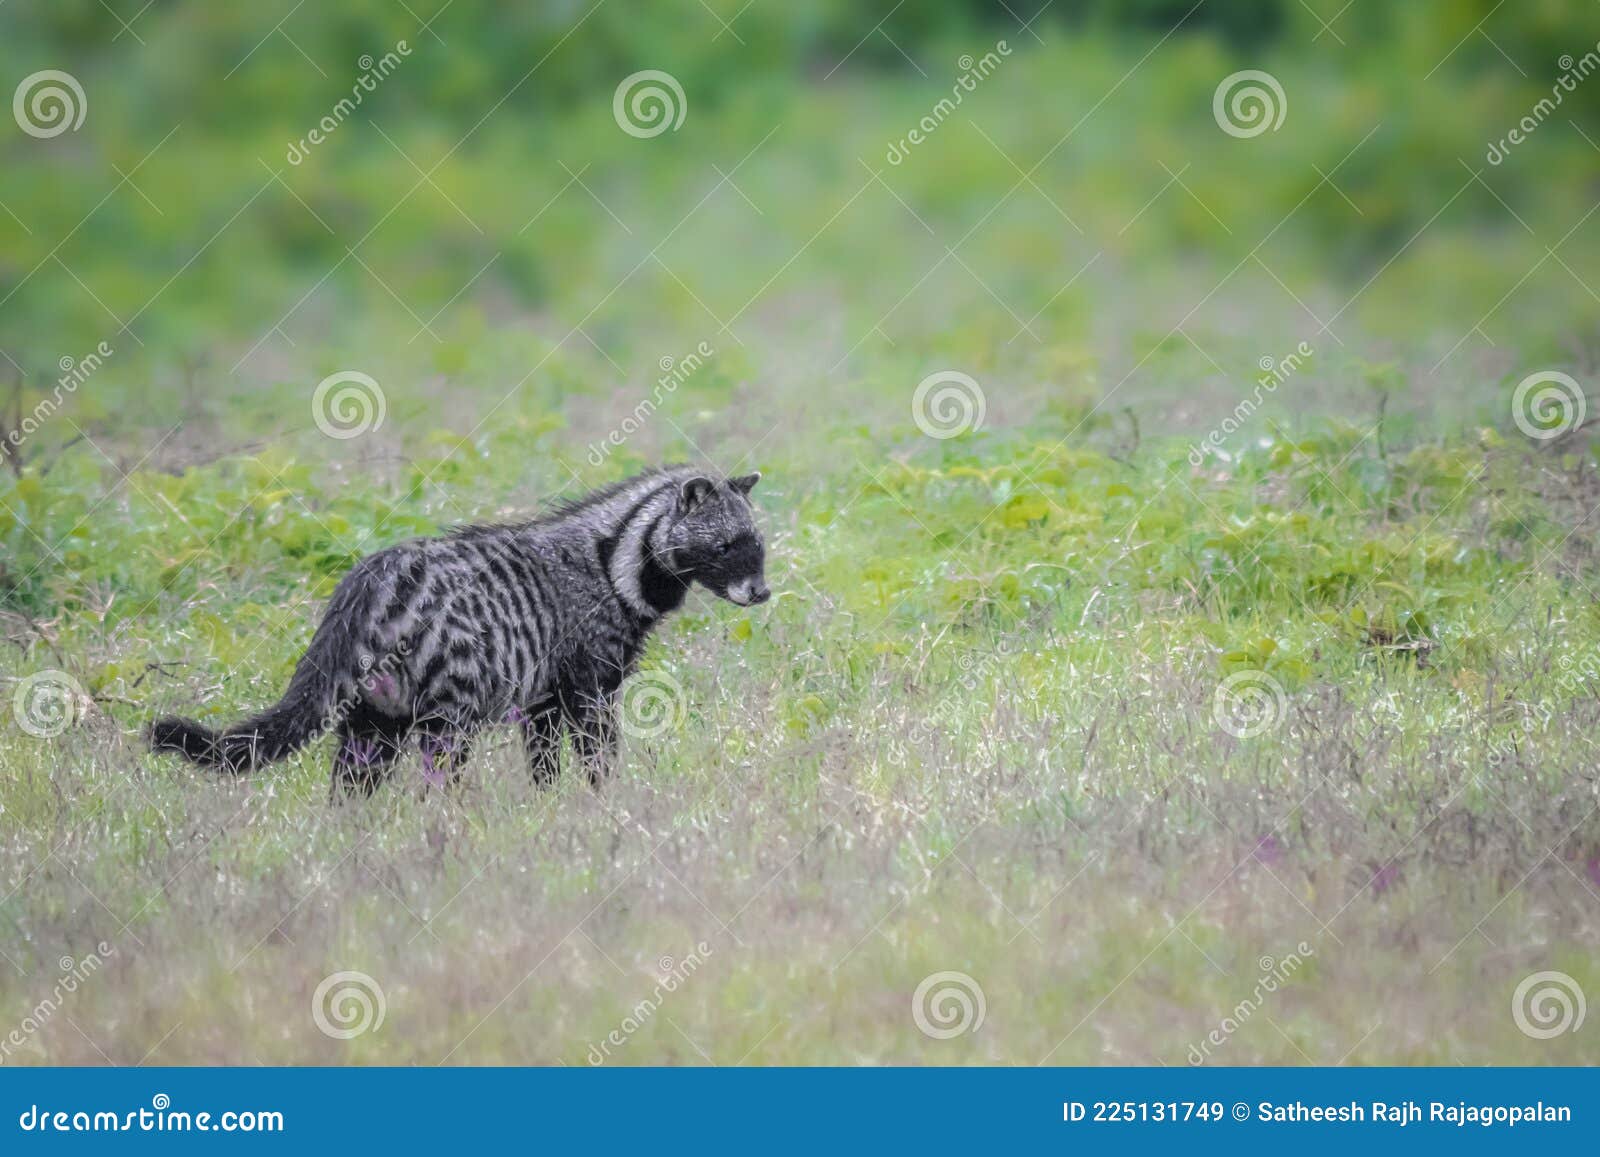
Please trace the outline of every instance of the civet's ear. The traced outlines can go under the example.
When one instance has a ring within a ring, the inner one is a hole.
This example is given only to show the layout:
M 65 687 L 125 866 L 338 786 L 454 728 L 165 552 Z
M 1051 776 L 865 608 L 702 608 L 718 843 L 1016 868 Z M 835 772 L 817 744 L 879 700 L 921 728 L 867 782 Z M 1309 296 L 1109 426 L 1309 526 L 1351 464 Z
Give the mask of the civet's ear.
M 761 478 L 760 472 L 754 472 L 749 474 L 728 479 L 730 488 L 743 495 L 748 495 Z
M 681 485 L 679 497 L 679 507 L 681 512 L 688 513 L 701 504 L 715 487 L 709 478 L 702 476 L 695 476 L 685 480 Z

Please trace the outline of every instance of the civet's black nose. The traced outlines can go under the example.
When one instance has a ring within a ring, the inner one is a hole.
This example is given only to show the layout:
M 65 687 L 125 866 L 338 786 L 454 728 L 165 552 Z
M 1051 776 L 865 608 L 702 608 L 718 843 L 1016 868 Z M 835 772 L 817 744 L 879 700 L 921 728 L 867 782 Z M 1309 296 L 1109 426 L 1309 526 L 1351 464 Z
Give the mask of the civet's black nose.
M 771 596 L 771 591 L 769 587 L 764 584 L 752 590 L 750 598 L 751 605 L 755 605 L 763 603 L 769 600 Z

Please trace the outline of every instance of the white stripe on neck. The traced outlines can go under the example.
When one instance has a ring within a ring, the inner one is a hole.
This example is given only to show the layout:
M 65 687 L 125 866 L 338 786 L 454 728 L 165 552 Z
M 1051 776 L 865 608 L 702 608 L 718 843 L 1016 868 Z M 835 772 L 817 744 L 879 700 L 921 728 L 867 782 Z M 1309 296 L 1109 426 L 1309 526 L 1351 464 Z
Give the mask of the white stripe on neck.
M 619 528 L 617 545 L 611 557 L 609 578 L 613 586 L 629 609 L 644 618 L 657 618 L 659 613 L 644 596 L 641 583 L 642 572 L 646 557 L 652 546 L 647 540 L 647 534 L 654 523 L 665 514 L 677 498 L 677 483 L 662 484 L 658 478 L 652 481 L 660 491 L 643 503 L 626 525 Z M 634 491 L 627 496 L 630 508 L 644 496 Z

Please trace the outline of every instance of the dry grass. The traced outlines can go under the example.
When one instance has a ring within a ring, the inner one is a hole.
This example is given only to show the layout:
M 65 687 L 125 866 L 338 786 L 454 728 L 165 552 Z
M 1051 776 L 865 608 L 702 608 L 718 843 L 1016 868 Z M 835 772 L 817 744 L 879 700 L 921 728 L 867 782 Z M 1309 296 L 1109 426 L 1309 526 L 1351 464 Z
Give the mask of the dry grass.
M 61 1063 L 579 1063 L 658 986 L 662 957 L 680 961 L 704 944 L 704 964 L 609 1055 L 615 1063 L 1179 1063 L 1256 986 L 1263 958 L 1310 950 L 1303 968 L 1212 1054 L 1223 1063 L 1532 1063 L 1592 1061 L 1581 1034 L 1531 1041 L 1510 1018 L 1511 991 L 1527 973 L 1557 967 L 1596 990 L 1594 699 L 1574 703 L 1529 751 L 1489 768 L 1474 712 L 1408 660 L 1364 660 L 1346 684 L 1319 683 L 1295 694 L 1278 729 L 1246 742 L 1219 732 L 1211 712 L 1216 679 L 1151 625 L 1127 630 L 1036 631 L 991 637 L 977 669 L 924 642 L 905 657 L 839 652 L 837 619 L 794 587 L 742 646 L 728 634 L 737 617 L 720 606 L 670 632 L 660 669 L 684 685 L 682 725 L 629 749 L 626 770 L 599 795 L 569 779 L 547 796 L 528 787 L 508 735 L 480 760 L 460 795 L 423 794 L 414 765 L 372 803 L 331 809 L 324 803 L 325 752 L 240 786 L 142 758 L 105 717 L 25 754 L 8 775 L 6 844 L 7 1006 L 29 1007 L 56 957 L 107 942 L 116 953 L 10 1060 Z M 309 1016 L 314 988 L 327 974 L 355 968 L 373 977 L 387 999 L 384 1025 L 347 1043 L 327 1038 Z M 970 974 L 987 998 L 983 1028 L 950 1041 L 917 1031 L 910 996 L 924 976 L 949 969 Z M 803 687 L 825 679 L 849 690 L 801 718 L 791 709 Z M 1508 666 L 1490 676 L 1503 685 L 1529 679 Z

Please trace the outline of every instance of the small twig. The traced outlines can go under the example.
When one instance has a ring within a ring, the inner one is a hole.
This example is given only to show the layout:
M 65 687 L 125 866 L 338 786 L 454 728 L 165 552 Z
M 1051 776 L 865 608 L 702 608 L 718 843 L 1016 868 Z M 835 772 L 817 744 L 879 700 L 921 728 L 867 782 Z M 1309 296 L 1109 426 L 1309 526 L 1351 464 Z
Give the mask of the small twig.
M 1543 448 L 1547 450 L 1565 445 L 1580 432 L 1600 422 L 1600 415 L 1593 418 L 1589 418 L 1557 437 L 1543 444 Z
M 187 661 L 151 661 L 146 663 L 145 668 L 138 677 L 133 680 L 129 687 L 137 688 L 152 671 L 173 679 L 178 678 L 167 668 L 177 668 L 192 665 Z
M 123 696 L 100 693 L 90 693 L 90 698 L 97 703 L 109 703 L 138 708 L 143 708 L 147 704 Z
M 67 665 L 65 658 L 53 640 L 45 634 L 42 628 L 32 617 L 18 611 L 17 615 L 32 632 L 42 641 L 52 654 L 60 668 L 65 669 Z
M 39 477 L 44 478 L 55 465 L 62 461 L 66 451 L 76 444 L 87 439 L 87 435 L 81 433 L 69 439 L 60 445 L 53 456 L 43 461 L 39 470 Z
M 13 441 L 13 435 L 20 434 L 22 419 L 22 397 L 23 377 L 20 371 L 14 371 L 11 395 L 13 413 L 13 417 L 0 423 L 0 439 L 8 443 L 8 448 L 4 456 L 15 477 L 22 478 L 22 462 L 20 452 L 20 440 Z
M 1141 444 L 1141 430 L 1136 411 L 1130 406 L 1124 406 L 1123 411 L 1129 422 L 1132 430 L 1132 444 L 1128 449 L 1127 454 L 1131 457 L 1136 454 Z

